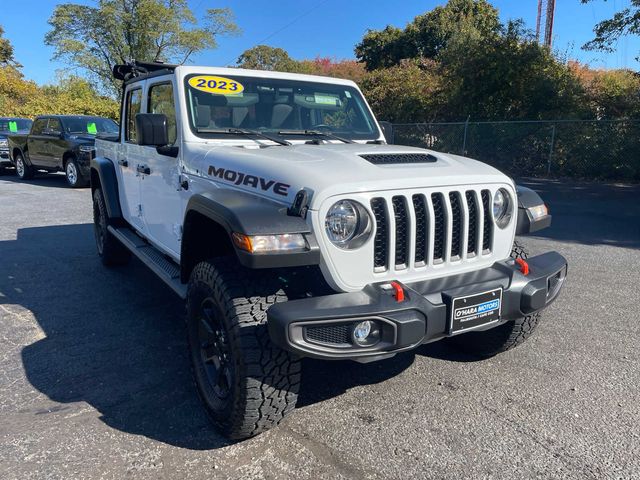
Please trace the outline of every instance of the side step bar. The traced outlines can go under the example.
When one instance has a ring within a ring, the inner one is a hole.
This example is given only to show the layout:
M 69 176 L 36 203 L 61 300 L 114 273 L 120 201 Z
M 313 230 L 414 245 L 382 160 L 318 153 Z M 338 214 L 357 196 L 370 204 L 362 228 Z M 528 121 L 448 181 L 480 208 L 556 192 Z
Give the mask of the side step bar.
M 185 299 L 187 292 L 187 286 L 181 283 L 179 266 L 155 248 L 147 243 L 127 227 L 115 228 L 108 225 L 108 231 L 115 237 L 129 250 L 157 275 L 182 298 Z

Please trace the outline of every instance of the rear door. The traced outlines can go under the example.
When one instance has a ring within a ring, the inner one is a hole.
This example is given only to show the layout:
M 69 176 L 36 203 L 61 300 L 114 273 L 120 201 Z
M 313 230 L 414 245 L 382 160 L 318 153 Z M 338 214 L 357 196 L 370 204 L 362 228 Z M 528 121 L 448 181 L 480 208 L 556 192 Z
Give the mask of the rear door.
M 140 175 L 136 168 L 142 161 L 141 147 L 137 143 L 137 133 L 135 123 L 135 115 L 142 112 L 144 98 L 143 93 L 143 82 L 138 82 L 127 87 L 121 127 L 122 131 L 122 143 L 119 148 L 116 160 L 119 178 L 121 206 L 128 222 L 140 232 L 145 233 L 144 224 L 142 216 L 142 208 L 140 194 Z
M 48 118 L 37 118 L 34 123 L 30 133 L 27 137 L 27 148 L 29 160 L 32 165 L 42 167 L 47 166 L 47 149 L 49 138 L 45 133 L 47 126 Z

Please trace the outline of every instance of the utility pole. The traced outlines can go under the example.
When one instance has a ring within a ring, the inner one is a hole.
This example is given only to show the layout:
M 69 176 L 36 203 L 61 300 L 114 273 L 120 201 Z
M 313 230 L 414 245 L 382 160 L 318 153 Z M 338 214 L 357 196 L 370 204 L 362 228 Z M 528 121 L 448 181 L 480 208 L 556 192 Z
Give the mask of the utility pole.
M 543 40 L 543 44 L 549 48 L 551 48 L 553 35 L 554 16 L 555 8 L 555 0 L 538 0 L 538 7 L 536 27 L 536 39 L 540 43 L 542 30 L 544 27 Z

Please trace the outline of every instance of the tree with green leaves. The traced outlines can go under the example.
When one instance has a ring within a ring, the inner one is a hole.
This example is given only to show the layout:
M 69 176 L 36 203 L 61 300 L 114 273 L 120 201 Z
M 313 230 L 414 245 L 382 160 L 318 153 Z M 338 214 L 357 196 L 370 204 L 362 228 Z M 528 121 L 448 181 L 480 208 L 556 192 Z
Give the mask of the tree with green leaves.
M 277 71 L 285 71 L 287 72 L 296 71 L 297 68 L 296 61 L 292 59 L 284 49 L 265 45 L 258 45 L 243 52 L 238 58 L 236 63 L 240 68 L 260 70 Z
M 207 9 L 203 21 L 199 22 L 185 0 L 99 0 L 95 6 L 66 3 L 57 5 L 49 21 L 51 29 L 45 36 L 45 43 L 55 49 L 54 58 L 63 60 L 88 72 L 107 87 L 99 89 L 115 93 L 120 84 L 112 78 L 112 69 L 115 64 L 128 62 L 134 60 L 151 62 L 186 63 L 193 54 L 204 50 L 216 48 L 218 38 L 223 35 L 233 34 L 238 31 L 231 11 L 227 8 Z
M 452 38 L 463 36 L 467 37 L 484 38 L 495 37 L 499 32 L 501 27 L 498 12 L 487 0 L 450 0 L 443 6 L 439 6 L 430 11 L 418 16 L 403 29 L 390 26 L 380 31 L 368 31 L 361 42 L 355 48 L 356 58 L 365 63 L 368 70 L 393 66 L 398 64 L 403 59 L 420 57 L 435 58 L 445 48 Z
M 640 35 L 640 0 L 630 0 L 629 6 L 614 14 L 612 18 L 600 22 L 594 28 L 595 38 L 585 44 L 582 49 L 589 50 L 597 50 L 611 52 L 619 38 L 628 35 Z M 584 3 L 588 3 L 594 0 L 580 0 Z M 635 59 L 640 62 L 640 55 Z
M 0 66 L 6 66 L 21 67 L 21 65 L 17 63 L 14 57 L 14 51 L 13 47 L 11 43 L 7 38 L 3 38 L 4 34 L 4 29 L 0 25 Z
M 481 38 L 467 37 L 451 42 L 439 56 L 443 77 L 443 93 L 447 101 L 442 112 L 444 117 L 450 120 L 462 120 L 470 116 L 478 120 L 525 120 L 579 117 L 584 113 L 579 106 L 583 91 L 578 80 L 566 64 L 558 60 L 550 50 L 538 44 L 530 32 L 526 31 L 521 21 L 513 21 L 504 26 L 500 35 Z

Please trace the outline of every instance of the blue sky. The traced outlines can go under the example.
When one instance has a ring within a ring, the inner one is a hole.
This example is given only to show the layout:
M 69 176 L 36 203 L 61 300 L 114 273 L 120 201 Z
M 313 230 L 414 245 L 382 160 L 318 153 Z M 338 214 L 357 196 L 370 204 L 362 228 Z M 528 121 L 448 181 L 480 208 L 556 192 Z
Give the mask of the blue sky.
M 368 29 L 380 29 L 389 24 L 402 27 L 417 15 L 446 2 L 434 0 L 397 0 L 393 2 L 377 0 L 189 0 L 190 5 L 201 15 L 206 8 L 228 6 L 235 12 L 237 22 L 243 31 L 240 36 L 233 38 L 220 38 L 218 50 L 205 52 L 193 57 L 193 63 L 211 65 L 231 65 L 243 51 L 261 42 L 286 49 L 293 58 L 313 58 L 319 55 L 340 59 L 353 57 L 353 47 Z M 640 38 L 621 39 L 614 53 L 584 52 L 579 47 L 591 38 L 593 26 L 629 4 L 629 0 L 597 0 L 584 6 L 579 0 L 557 0 L 554 34 L 554 47 L 572 58 L 576 58 L 595 67 L 617 68 L 628 67 L 638 70 L 640 66 L 634 59 L 640 50 Z M 5 30 L 5 34 L 13 43 L 18 61 L 23 64 L 25 76 L 42 84 L 53 81 L 57 70 L 68 69 L 66 65 L 51 61 L 52 50 L 44 45 L 43 38 L 48 29 L 47 20 L 60 0 L 23 0 L 10 2 L 3 0 L 1 23 Z M 492 0 L 492 4 L 499 9 L 502 19 L 523 18 L 529 28 L 534 29 L 537 10 L 537 0 Z M 93 0 L 65 0 L 89 4 Z M 287 25 L 300 16 L 293 24 Z

